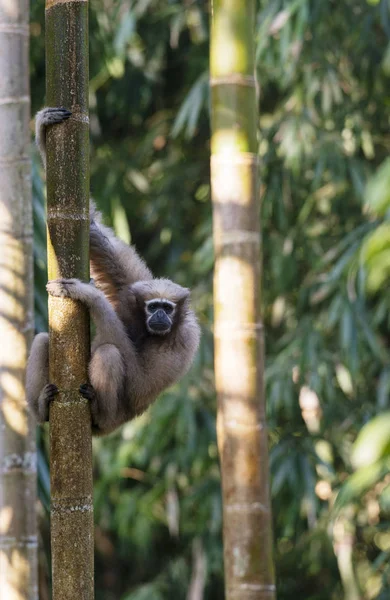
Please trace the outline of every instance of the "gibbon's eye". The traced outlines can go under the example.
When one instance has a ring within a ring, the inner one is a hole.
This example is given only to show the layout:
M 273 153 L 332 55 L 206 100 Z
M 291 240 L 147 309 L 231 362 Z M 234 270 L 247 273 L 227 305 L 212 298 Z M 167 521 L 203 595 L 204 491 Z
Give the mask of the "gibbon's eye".
M 171 304 L 167 303 L 163 303 L 162 306 L 166 314 L 171 314 L 173 311 L 173 306 Z
M 147 310 L 150 312 L 154 312 L 160 308 L 161 304 L 157 302 L 152 302 L 147 305 Z

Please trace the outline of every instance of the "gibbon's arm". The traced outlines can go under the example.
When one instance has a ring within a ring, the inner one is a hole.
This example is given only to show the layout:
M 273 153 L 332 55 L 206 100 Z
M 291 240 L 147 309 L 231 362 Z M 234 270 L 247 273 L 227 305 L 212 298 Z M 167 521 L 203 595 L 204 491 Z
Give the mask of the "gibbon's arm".
M 152 273 L 134 249 L 115 237 L 111 229 L 102 225 L 100 213 L 96 209 L 95 205 L 91 200 L 90 207 L 90 258 L 92 275 L 96 283 L 104 292 L 110 301 L 115 305 L 118 300 L 117 295 L 120 290 L 136 281 L 153 279 Z M 47 107 L 38 112 L 36 116 L 36 142 L 46 168 L 46 127 L 60 123 L 70 118 L 72 113 L 66 109 L 61 107 L 57 108 Z
M 96 326 L 96 338 L 98 338 L 100 344 L 112 344 L 118 347 L 119 350 L 127 355 L 132 349 L 135 354 L 122 322 L 111 305 L 106 298 L 103 292 L 92 285 L 82 282 L 77 279 L 56 279 L 48 282 L 46 289 L 50 295 L 58 297 L 67 297 L 81 302 L 89 308 L 91 316 Z
M 97 286 L 102 289 L 110 301 L 116 306 L 118 302 L 118 293 L 136 281 L 143 281 L 152 279 L 153 277 L 151 272 L 132 246 L 130 246 L 115 237 L 113 231 L 100 223 L 100 215 L 96 210 L 93 202 L 91 200 L 90 245 L 90 252 L 91 274 L 94 279 Z
M 49 383 L 49 337 L 47 333 L 40 333 L 34 338 L 27 364 L 26 379 L 26 393 L 28 403 L 40 424 L 48 420 L 49 414 L 49 403 L 57 391 L 57 388 Z

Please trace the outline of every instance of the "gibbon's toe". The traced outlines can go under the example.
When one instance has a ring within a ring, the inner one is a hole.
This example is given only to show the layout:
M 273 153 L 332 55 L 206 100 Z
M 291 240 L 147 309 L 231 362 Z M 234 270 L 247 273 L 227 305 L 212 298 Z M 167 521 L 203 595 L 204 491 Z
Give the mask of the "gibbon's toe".
M 51 383 L 47 384 L 46 384 L 44 388 L 44 392 L 45 398 L 49 401 L 51 401 L 58 392 L 58 389 L 56 385 Z
M 94 399 L 95 395 L 95 391 L 92 385 L 88 383 L 87 383 L 80 385 L 79 390 L 80 394 L 85 398 L 89 400 L 90 400 Z

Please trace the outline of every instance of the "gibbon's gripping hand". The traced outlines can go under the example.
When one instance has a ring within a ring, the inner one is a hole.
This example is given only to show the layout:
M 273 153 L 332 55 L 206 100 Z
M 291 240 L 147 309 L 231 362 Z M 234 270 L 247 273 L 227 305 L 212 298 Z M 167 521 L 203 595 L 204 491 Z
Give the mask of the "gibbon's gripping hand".
M 70 279 L 60 278 L 55 280 L 49 281 L 46 286 L 47 292 L 52 296 L 56 297 L 71 298 L 75 298 L 76 290 L 77 286 L 81 283 L 79 279 Z
M 70 111 L 63 107 L 46 107 L 36 114 L 35 130 L 36 134 L 36 142 L 44 164 L 46 167 L 46 130 L 48 126 L 58 124 L 70 118 L 72 114 Z
M 60 123 L 69 118 L 72 114 L 72 112 L 63 107 L 46 107 L 37 113 L 36 118 L 37 122 L 42 126 L 46 126 Z

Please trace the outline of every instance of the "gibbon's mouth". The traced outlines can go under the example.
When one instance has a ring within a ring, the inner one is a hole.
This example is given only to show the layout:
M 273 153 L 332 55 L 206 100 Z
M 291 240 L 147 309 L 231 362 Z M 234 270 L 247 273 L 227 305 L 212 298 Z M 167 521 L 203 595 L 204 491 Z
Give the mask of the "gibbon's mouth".
M 148 330 L 152 333 L 159 335 L 164 335 L 168 333 L 171 329 L 171 322 L 163 310 L 157 310 L 148 320 L 147 324 Z
M 166 325 L 161 324 L 161 326 L 156 324 L 152 326 L 154 327 L 147 326 L 149 333 L 162 336 L 167 334 L 169 333 L 171 328 L 170 327 L 166 327 Z
M 170 332 L 171 328 L 171 324 L 168 318 L 164 318 L 159 319 L 154 316 L 148 320 L 146 324 L 148 332 L 152 334 L 160 335 L 164 335 Z

